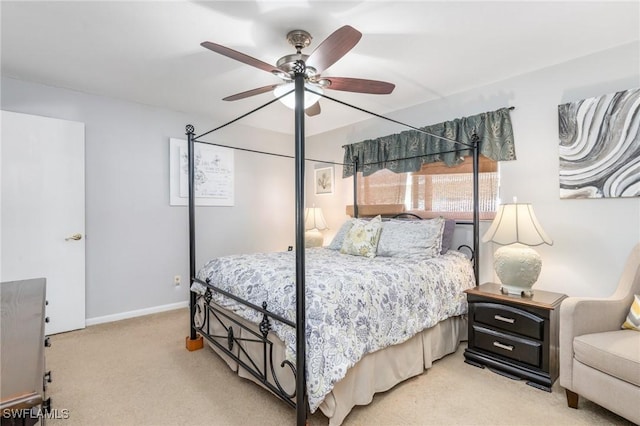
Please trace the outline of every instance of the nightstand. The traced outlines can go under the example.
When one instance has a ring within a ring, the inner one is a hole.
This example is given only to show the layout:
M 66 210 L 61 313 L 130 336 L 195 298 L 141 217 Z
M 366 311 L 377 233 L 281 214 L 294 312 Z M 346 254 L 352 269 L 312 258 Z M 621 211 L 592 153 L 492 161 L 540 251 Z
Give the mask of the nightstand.
M 535 289 L 531 298 L 504 294 L 500 292 L 500 284 L 486 283 L 472 289 L 466 290 L 468 305 L 468 346 L 464 353 L 466 363 L 482 368 L 487 367 L 498 373 L 514 379 L 525 379 L 529 385 L 549 392 L 559 373 L 558 331 L 559 321 L 559 307 L 566 295 Z

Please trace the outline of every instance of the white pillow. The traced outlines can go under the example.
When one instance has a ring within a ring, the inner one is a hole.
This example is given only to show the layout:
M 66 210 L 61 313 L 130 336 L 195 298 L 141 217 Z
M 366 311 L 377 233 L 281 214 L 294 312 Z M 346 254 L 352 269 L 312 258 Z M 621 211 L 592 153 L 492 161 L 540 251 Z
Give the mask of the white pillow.
M 369 221 L 357 219 L 353 221 L 353 225 L 347 233 L 340 251 L 340 253 L 367 257 L 371 258 L 375 257 L 382 225 L 381 217 L 379 215 Z
M 345 221 L 334 237 L 331 242 L 327 247 L 328 248 L 334 250 L 340 250 L 347 234 L 353 225 L 354 219 L 349 219 Z
M 444 229 L 445 219 L 441 217 L 438 218 L 425 220 L 393 220 L 383 223 L 382 229 L 378 246 L 377 255 L 380 256 L 419 259 L 440 255 L 442 247 L 442 237 Z

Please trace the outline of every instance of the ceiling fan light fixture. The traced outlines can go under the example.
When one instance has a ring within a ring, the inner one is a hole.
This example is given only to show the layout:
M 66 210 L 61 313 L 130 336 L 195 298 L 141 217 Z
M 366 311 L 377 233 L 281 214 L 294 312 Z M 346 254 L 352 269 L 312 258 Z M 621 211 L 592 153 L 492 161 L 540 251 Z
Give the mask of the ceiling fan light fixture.
M 273 92 L 275 97 L 277 98 L 289 92 L 289 94 L 279 99 L 284 105 L 291 109 L 295 109 L 295 83 L 285 83 L 276 87 Z M 304 110 L 315 104 L 321 97 L 323 90 L 319 87 L 305 82 L 304 103 Z

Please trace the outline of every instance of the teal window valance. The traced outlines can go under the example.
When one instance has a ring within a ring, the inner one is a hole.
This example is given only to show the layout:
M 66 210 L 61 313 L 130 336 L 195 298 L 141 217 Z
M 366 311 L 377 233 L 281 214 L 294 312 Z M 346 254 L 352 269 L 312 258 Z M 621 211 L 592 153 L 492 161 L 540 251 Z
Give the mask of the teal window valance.
M 497 161 L 516 160 L 515 149 L 509 108 L 502 108 L 495 111 L 478 114 L 424 127 L 417 130 L 409 130 L 344 146 L 344 158 L 343 179 L 353 175 L 353 163 L 356 158 L 358 171 L 367 176 L 381 169 L 388 169 L 396 173 L 417 172 L 424 163 L 443 162 L 449 166 L 457 165 L 468 155 L 473 155 L 473 134 L 478 136 L 480 154 Z

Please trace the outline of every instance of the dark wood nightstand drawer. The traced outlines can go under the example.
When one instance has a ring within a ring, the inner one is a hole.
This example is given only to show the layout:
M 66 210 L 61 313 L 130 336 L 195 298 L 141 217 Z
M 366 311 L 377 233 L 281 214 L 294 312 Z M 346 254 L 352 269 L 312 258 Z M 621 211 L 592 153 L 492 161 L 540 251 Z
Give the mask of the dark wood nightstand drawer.
M 496 331 L 476 325 L 473 328 L 475 335 L 475 346 L 486 351 L 508 358 L 540 368 L 542 361 L 542 342 L 517 337 Z
M 531 297 L 520 297 L 502 293 L 500 283 L 485 283 L 466 291 L 468 304 L 468 344 L 464 354 L 466 363 L 479 367 L 488 367 L 510 377 L 521 377 L 530 385 L 550 392 L 553 384 L 559 374 L 559 308 L 566 295 L 536 289 Z
M 544 325 L 545 319 L 524 310 L 502 304 L 488 303 L 475 303 L 474 316 L 474 322 L 486 324 L 493 328 L 498 328 L 516 334 L 540 340 L 544 339 Z

